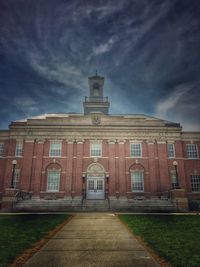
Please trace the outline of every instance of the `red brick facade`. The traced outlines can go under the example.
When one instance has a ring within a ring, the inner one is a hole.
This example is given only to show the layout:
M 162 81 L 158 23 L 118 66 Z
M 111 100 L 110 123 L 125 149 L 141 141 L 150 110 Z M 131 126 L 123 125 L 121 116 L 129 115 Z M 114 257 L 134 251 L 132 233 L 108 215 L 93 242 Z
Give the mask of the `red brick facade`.
M 103 97 L 103 77 L 95 76 L 89 78 L 90 96 L 84 103 L 84 114 L 49 114 L 11 123 L 9 130 L 0 130 L 0 198 L 2 203 L 8 201 L 9 194 L 8 189 L 13 185 L 20 191 L 26 192 L 39 199 L 53 198 L 58 199 L 73 198 L 121 199 L 133 200 L 137 198 L 144 199 L 172 197 L 176 192 L 171 193 L 172 189 L 183 190 L 186 198 L 190 200 L 200 200 L 200 132 L 183 132 L 180 124 L 174 123 L 144 115 L 108 115 L 109 104 L 108 99 Z M 172 154 L 169 158 L 169 143 L 173 149 Z M 96 97 L 97 92 L 99 85 L 100 97 Z M 14 171 L 13 159 L 17 161 Z M 176 188 L 172 188 L 175 184 L 172 179 L 176 179 Z M 95 89 L 95 98 L 93 94 L 93 84 Z M 181 193 L 177 191 L 177 196 Z
M 80 140 L 62 140 L 62 155 L 58 157 L 49 157 L 50 144 L 50 140 L 47 138 L 43 140 L 23 140 L 23 151 L 22 156 L 15 156 L 16 139 L 10 138 L 1 140 L 5 143 L 5 150 L 4 154 L 0 159 L 0 190 L 2 197 L 5 189 L 10 187 L 12 175 L 12 160 L 16 158 L 17 162 L 16 168 L 20 170 L 20 174 L 19 189 L 30 192 L 35 196 L 43 198 L 47 193 L 47 169 L 60 169 L 61 173 L 60 179 L 59 192 L 55 192 L 56 196 L 62 198 L 65 196 L 81 196 L 83 187 L 83 175 L 87 175 L 87 169 L 90 164 L 96 162 L 102 165 L 105 170 L 105 178 L 109 175 L 109 195 L 118 197 L 122 195 L 132 199 L 136 195 L 142 195 L 146 197 L 165 195 L 171 188 L 171 180 L 170 171 L 174 169 L 173 162 L 175 159 L 178 163 L 178 174 L 180 187 L 184 189 L 190 199 L 200 199 L 200 192 L 192 192 L 191 181 L 191 174 L 195 173 L 200 174 L 200 158 L 188 159 L 186 152 L 186 144 L 191 142 L 178 140 L 174 142 L 176 158 L 168 158 L 167 149 L 167 142 L 151 141 L 144 140 L 141 142 L 142 146 L 142 157 L 132 157 L 130 154 L 130 140 L 125 140 L 121 141 L 115 140 L 111 140 L 102 139 L 102 157 L 96 157 L 90 156 L 90 139 Z M 144 170 L 144 192 L 132 192 L 131 179 L 131 170 Z M 196 141 L 198 149 L 200 152 L 200 142 Z

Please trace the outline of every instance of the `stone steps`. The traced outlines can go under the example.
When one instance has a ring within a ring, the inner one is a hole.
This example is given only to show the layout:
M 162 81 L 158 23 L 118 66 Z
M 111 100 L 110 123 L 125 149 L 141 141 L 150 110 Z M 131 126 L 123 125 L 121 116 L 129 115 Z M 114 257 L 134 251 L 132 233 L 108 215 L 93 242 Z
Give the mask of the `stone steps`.
M 108 200 L 84 200 L 83 203 L 82 207 L 82 211 L 109 211 L 109 205 Z
M 81 211 L 85 212 L 90 211 L 107 211 L 142 212 L 166 212 L 175 211 L 176 209 L 173 203 L 169 200 L 159 200 L 161 199 L 153 200 L 149 199 L 141 200 L 129 200 L 126 198 L 121 198 L 119 199 L 111 197 L 109 201 L 107 200 L 83 200 L 79 197 L 73 198 L 75 199 L 70 198 L 66 198 L 53 200 L 49 200 L 34 198 L 28 200 L 24 200 L 14 204 L 13 209 L 15 211 L 63 211 L 67 212 L 76 211 Z

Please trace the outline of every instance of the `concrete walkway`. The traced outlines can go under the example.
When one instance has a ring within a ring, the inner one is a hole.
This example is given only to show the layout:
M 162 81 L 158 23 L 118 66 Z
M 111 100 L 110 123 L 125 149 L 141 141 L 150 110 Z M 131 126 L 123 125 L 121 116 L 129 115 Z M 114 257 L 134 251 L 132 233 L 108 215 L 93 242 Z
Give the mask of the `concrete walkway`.
M 25 267 L 92 267 L 157 267 L 160 266 L 153 260 L 149 254 L 138 242 L 124 225 L 119 220 L 114 214 L 104 213 L 81 213 L 75 215 L 48 243 L 23 265 Z

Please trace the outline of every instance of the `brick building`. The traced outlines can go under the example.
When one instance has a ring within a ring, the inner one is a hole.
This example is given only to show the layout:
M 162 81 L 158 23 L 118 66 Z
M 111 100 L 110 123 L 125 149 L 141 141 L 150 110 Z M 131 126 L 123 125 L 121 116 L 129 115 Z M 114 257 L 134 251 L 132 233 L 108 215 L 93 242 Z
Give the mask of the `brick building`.
M 145 115 L 109 115 L 109 103 L 103 92 L 104 78 L 97 75 L 89 78 L 89 97 L 85 97 L 83 104 L 84 114 L 48 114 L 13 122 L 9 125 L 9 130 L 0 130 L 0 197 L 2 209 L 27 210 L 103 210 L 107 209 L 116 210 L 146 210 L 150 211 L 157 210 L 187 210 L 189 202 L 198 204 L 200 200 L 200 132 L 183 132 L 180 124 L 171 122 Z

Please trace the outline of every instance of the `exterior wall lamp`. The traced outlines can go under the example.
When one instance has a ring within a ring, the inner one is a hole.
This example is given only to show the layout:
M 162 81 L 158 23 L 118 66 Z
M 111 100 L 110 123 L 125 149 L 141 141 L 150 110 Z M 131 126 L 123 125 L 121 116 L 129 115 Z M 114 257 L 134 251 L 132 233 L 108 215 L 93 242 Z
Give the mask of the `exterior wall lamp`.
M 14 184 L 15 170 L 17 162 L 17 160 L 13 160 L 12 163 L 13 168 L 12 169 L 12 175 L 11 184 L 11 188 L 14 188 Z

